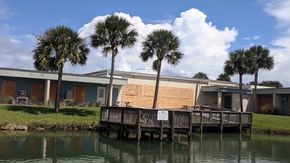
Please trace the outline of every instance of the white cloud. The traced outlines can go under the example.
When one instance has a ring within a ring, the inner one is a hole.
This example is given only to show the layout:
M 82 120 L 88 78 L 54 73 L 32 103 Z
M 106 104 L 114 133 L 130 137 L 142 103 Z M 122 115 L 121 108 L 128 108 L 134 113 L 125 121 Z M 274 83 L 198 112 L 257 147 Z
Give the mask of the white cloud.
M 290 0 L 270 0 L 266 5 L 265 7 L 265 11 L 272 16 L 276 18 L 278 27 L 282 30 L 282 36 L 278 37 L 271 42 L 275 46 L 271 48 L 270 49 L 271 53 L 274 57 L 275 65 L 274 70 L 269 72 L 262 72 L 261 78 L 265 79 L 270 80 L 272 79 L 281 81 L 285 86 L 285 83 L 288 87 L 290 84 L 290 75 L 288 71 L 289 67 L 290 59 L 290 13 L 289 15 L 290 7 Z
M 32 55 L 31 48 L 29 48 L 23 44 L 22 44 L 20 40 L 14 39 L 5 34 L 1 33 L 0 36 L 0 65 L 1 67 L 5 67 L 24 68 L 31 69 L 33 68 L 32 61 Z
M 167 22 L 151 24 L 145 24 L 140 17 L 130 15 L 123 13 L 116 13 L 119 15 L 124 17 L 131 22 L 133 27 L 139 32 L 138 41 L 133 48 L 120 50 L 116 60 L 116 69 L 121 70 L 132 71 L 151 72 L 152 62 L 144 63 L 140 60 L 139 55 L 141 51 L 141 43 L 148 34 L 155 29 L 167 29 L 171 30 L 180 38 L 181 42 L 180 50 L 186 55 L 178 66 L 169 66 L 164 62 L 162 69 L 163 74 L 170 74 L 186 76 L 191 76 L 197 72 L 201 71 L 210 74 L 210 78 L 215 79 L 217 75 L 223 71 L 224 62 L 228 56 L 228 49 L 231 43 L 235 40 L 238 33 L 236 29 L 227 27 L 221 30 L 214 26 L 212 22 L 207 22 L 205 14 L 197 9 L 190 9 L 180 14 L 180 16 L 174 19 L 173 23 Z M 87 72 L 103 69 L 108 69 L 110 65 L 110 58 L 105 58 L 101 55 L 100 50 L 93 50 L 89 56 L 88 62 L 86 66 L 82 71 Z M 96 17 L 90 22 L 79 29 L 80 36 L 89 40 L 88 37 L 93 34 L 95 25 L 97 22 L 105 19 L 106 16 L 100 16 Z M 69 65 L 68 70 L 77 71 L 80 67 L 71 68 Z

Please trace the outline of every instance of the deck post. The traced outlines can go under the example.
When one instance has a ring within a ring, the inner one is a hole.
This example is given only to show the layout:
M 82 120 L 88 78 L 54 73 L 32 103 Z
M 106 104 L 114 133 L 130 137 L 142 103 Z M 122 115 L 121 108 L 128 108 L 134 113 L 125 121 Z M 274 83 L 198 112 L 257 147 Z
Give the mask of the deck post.
M 140 141 L 141 137 L 141 109 L 138 109 L 137 124 L 137 129 L 136 136 L 138 143 Z
M 202 135 L 203 129 L 203 111 L 201 111 L 200 114 L 200 132 Z
M 160 122 L 160 135 L 159 135 L 161 142 L 163 138 L 163 123 L 164 123 L 162 119 Z
M 175 111 L 172 111 L 171 114 L 171 130 L 170 139 L 173 140 L 174 140 L 174 135 L 175 131 L 174 131 L 175 117 Z
M 242 112 L 240 112 L 239 115 L 239 128 L 241 134 L 242 132 Z
M 224 111 L 220 112 L 220 132 L 223 133 L 223 112 Z
M 119 134 L 119 138 L 123 138 L 124 132 L 124 124 L 123 126 L 124 118 L 124 110 L 122 107 L 121 110 L 122 108 L 121 113 L 121 121 Z
M 189 112 L 189 121 L 188 126 L 189 124 L 188 128 L 189 126 L 188 137 L 188 141 L 191 141 L 192 129 L 192 112 Z

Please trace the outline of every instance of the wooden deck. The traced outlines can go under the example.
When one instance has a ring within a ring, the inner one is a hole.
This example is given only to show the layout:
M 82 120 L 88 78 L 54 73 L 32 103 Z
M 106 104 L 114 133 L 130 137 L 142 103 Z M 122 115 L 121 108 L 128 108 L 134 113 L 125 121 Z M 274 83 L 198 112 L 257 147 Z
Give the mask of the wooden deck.
M 188 139 L 191 139 L 191 135 L 193 130 L 199 129 L 203 133 L 203 129 L 212 128 L 219 129 L 222 133 L 224 128 L 236 128 L 240 130 L 240 133 L 244 129 L 251 129 L 252 123 L 252 113 L 245 113 L 222 111 L 206 111 L 198 110 L 190 111 L 192 110 L 156 109 L 133 108 L 127 107 L 101 107 L 100 122 L 101 126 L 100 133 L 106 133 L 109 137 L 110 133 L 115 132 L 119 138 L 128 137 L 133 134 L 139 142 L 142 137 L 148 137 L 153 138 L 158 137 L 161 141 L 165 136 L 172 140 L 176 134 L 180 134 L 188 136 Z M 166 111 L 168 114 L 167 120 L 157 120 L 158 114 L 163 111 Z

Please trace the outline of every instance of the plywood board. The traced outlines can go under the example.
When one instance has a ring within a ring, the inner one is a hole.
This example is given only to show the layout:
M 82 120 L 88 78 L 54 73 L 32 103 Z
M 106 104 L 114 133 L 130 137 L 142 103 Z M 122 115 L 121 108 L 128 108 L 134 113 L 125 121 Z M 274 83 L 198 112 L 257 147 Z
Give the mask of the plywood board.
M 3 98 L 7 98 L 11 97 L 16 98 L 16 81 L 12 80 L 4 80 L 2 81 L 1 92 L 1 97 Z

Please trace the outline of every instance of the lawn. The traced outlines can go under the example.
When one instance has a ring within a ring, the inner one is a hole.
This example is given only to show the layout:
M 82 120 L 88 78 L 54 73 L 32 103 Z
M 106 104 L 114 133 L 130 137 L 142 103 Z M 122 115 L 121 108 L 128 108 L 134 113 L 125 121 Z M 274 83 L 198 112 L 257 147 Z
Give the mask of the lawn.
M 262 114 L 253 114 L 253 119 L 254 127 L 253 125 L 254 132 L 262 133 L 281 134 L 290 134 L 290 116 L 269 115 Z
M 53 109 L 48 107 L 28 106 L 0 106 L 0 125 L 7 124 L 7 123 L 24 124 L 29 126 L 37 124 L 50 125 L 55 125 L 55 124 L 59 125 L 82 124 L 87 125 L 93 123 L 99 123 L 99 108 L 91 107 L 68 107 L 60 109 L 60 113 L 55 113 Z

